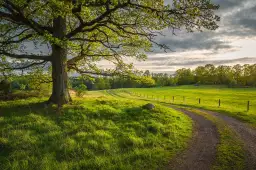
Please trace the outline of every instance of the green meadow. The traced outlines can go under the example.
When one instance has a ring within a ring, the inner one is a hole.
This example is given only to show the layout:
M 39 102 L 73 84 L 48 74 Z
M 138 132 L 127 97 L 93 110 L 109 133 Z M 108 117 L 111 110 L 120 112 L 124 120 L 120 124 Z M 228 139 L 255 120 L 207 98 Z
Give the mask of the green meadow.
M 118 90 L 114 92 L 122 96 L 122 97 L 143 99 L 153 101 L 157 101 L 167 103 L 171 103 L 177 105 L 182 105 L 211 110 L 220 112 L 236 118 L 256 126 L 256 88 L 228 88 L 225 86 L 179 86 L 175 87 L 171 87 L 151 88 L 138 88 L 134 89 Z M 249 111 L 248 108 L 248 100 L 249 102 Z M 220 107 L 219 104 L 219 99 L 220 101 Z M 200 99 L 200 104 L 198 103 Z
M 3 101 L 0 102 L 0 165 L 1 169 L 36 169 L 40 170 L 55 169 L 67 170 L 74 169 L 123 169 L 127 170 L 142 169 L 163 169 L 176 154 L 187 147 L 187 143 L 192 134 L 192 121 L 188 117 L 181 113 L 165 106 L 158 105 L 152 110 L 146 110 L 141 107 L 147 102 L 135 100 L 126 100 L 104 95 L 102 92 L 89 92 L 85 98 L 75 98 L 72 103 L 64 106 L 61 115 L 56 115 L 56 106 L 47 108 L 41 103 L 47 98 L 30 98 L 25 100 Z
M 177 106 L 188 106 L 218 111 L 256 126 L 256 99 L 256 88 L 227 88 L 223 86 L 180 86 L 175 87 L 105 90 L 87 92 L 84 97 L 73 97 L 73 102 L 64 106 L 61 113 L 56 114 L 57 106 L 46 106 L 42 103 L 48 98 L 31 97 L 26 99 L 19 99 L 7 101 L 0 101 L 0 169 L 59 169 L 63 170 L 76 169 L 122 169 L 126 170 L 141 169 L 165 169 L 171 159 L 187 148 L 192 135 L 192 120 L 184 114 L 167 106 L 171 103 Z M 231 167 L 242 169 L 244 165 L 244 153 L 241 142 L 232 131 L 221 121 L 202 112 L 189 109 L 195 113 L 201 114 L 216 124 L 220 137 L 220 143 L 217 149 L 217 157 L 213 169 L 227 169 Z M 143 105 L 150 102 L 157 105 L 153 110 L 143 109 Z M 247 101 L 250 101 L 250 108 L 247 112 Z M 221 101 L 219 108 L 218 104 L 219 98 Z M 232 164 L 233 159 L 237 164 Z

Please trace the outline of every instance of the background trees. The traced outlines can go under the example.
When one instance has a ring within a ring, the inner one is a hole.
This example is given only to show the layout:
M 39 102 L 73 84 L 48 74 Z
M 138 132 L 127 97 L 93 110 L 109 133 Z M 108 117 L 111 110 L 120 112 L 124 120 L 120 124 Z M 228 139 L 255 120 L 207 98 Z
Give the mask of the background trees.
M 151 73 L 147 70 L 143 73 L 137 71 L 137 82 L 135 79 L 131 79 L 123 77 L 111 77 L 103 79 L 104 78 L 96 78 L 95 85 L 89 90 L 96 89 L 94 90 L 101 89 L 109 89 L 109 85 L 103 86 L 101 84 L 105 84 L 101 81 L 105 81 L 106 84 L 110 83 L 110 88 L 114 89 L 117 88 L 129 88 L 152 87 L 172 86 L 181 85 L 189 85 L 194 84 L 201 85 L 199 84 L 206 85 L 226 85 L 230 87 L 246 87 L 244 86 L 256 87 L 256 64 L 250 65 L 247 64 L 243 65 L 226 66 L 222 65 L 218 66 L 217 67 L 211 64 L 208 64 L 204 66 L 199 66 L 193 70 L 184 68 L 178 70 L 172 75 L 165 73 Z M 100 82 L 100 87 L 96 84 Z M 88 85 L 90 81 L 87 81 L 86 84 Z
M 249 64 L 241 65 L 238 64 L 233 66 L 225 66 L 221 65 L 217 67 L 211 64 L 208 64 L 204 66 L 199 66 L 193 70 L 183 68 L 176 71 L 175 76 L 178 85 L 191 84 L 197 83 L 198 84 L 206 84 L 212 85 L 217 84 L 221 85 L 238 86 L 255 86 L 256 84 L 256 73 L 255 75 L 256 68 L 256 64 L 250 65 Z
M 165 73 L 150 73 L 150 71 L 140 72 L 134 72 L 135 76 L 133 78 L 125 76 L 109 76 L 111 77 L 97 76 L 93 78 L 85 76 L 71 77 L 69 79 L 69 85 L 71 89 L 80 90 L 80 91 L 93 90 L 115 89 L 120 88 L 141 88 L 160 87 L 165 86 L 188 85 L 194 84 L 201 85 L 226 85 L 230 87 L 256 87 L 256 64 L 250 65 L 240 65 L 239 64 L 232 66 L 226 66 L 222 65 L 218 66 L 209 65 L 203 66 L 199 66 L 193 70 L 184 68 L 178 70 L 172 75 Z M 50 76 L 49 72 L 44 72 L 40 69 L 36 69 L 33 71 L 29 72 L 29 74 L 22 76 L 18 76 L 12 73 L 13 74 L 9 76 L 11 80 L 11 87 L 12 91 L 18 90 L 22 90 L 26 91 L 31 90 L 36 90 L 42 94 L 48 94 L 51 87 L 51 83 L 45 81 L 47 78 L 50 82 Z
M 183 85 L 192 84 L 196 81 L 195 80 L 194 76 L 191 70 L 189 69 L 182 68 L 182 69 L 177 70 L 175 74 L 176 80 L 177 78 L 177 84 L 179 85 Z

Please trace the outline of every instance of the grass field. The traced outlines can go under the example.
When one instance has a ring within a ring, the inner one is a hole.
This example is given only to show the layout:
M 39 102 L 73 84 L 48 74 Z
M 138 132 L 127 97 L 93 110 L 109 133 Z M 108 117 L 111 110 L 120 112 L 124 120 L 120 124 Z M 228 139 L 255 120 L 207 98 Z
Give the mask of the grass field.
M 212 110 L 218 111 L 225 114 L 232 116 L 241 120 L 247 122 L 252 125 L 256 126 L 256 88 L 227 88 L 224 86 L 197 86 L 199 87 L 191 86 L 180 86 L 176 87 L 151 88 L 131 89 L 126 89 L 125 92 L 122 90 L 117 90 L 115 93 L 125 97 L 139 98 L 148 100 L 159 101 L 167 103 L 172 103 L 178 105 L 183 105 Z M 247 106 L 249 100 L 250 102 L 249 112 L 247 110 Z M 219 98 L 220 100 L 220 108 L 219 105 Z M 198 103 L 200 98 L 200 104 Z
M 102 96 L 103 92 L 90 92 L 84 99 L 75 99 L 73 103 L 65 106 L 62 115 L 57 115 L 54 111 L 56 107 L 46 108 L 39 102 L 45 101 L 46 99 L 31 98 L 24 100 L 17 100 L 5 102 L 0 102 L 0 165 L 1 169 L 36 169 L 40 170 L 55 169 L 63 170 L 76 169 L 156 169 L 162 169 L 176 153 L 186 148 L 187 142 L 192 134 L 192 122 L 188 117 L 181 113 L 169 108 L 158 105 L 151 111 L 146 110 L 141 107 L 146 102 L 140 101 L 133 101 L 122 99 L 115 99 L 112 97 Z
M 182 86 L 178 87 L 170 87 L 143 89 L 126 89 L 95 91 L 88 92 L 84 98 L 74 98 L 73 103 L 64 106 L 62 115 L 56 115 L 56 106 L 46 108 L 42 103 L 47 98 L 31 98 L 8 101 L 0 101 L 0 169 L 59 169 L 63 170 L 68 169 L 163 169 L 174 156 L 179 152 L 185 149 L 192 134 L 192 120 L 183 114 L 170 108 L 157 104 L 155 109 L 150 111 L 142 108 L 143 105 L 149 102 L 161 102 L 167 104 L 172 103 L 178 105 L 186 105 L 194 107 L 200 107 L 211 110 L 216 110 L 232 116 L 256 126 L 256 89 L 251 88 L 245 89 L 231 89 L 221 86 L 202 86 L 198 87 L 190 86 Z M 192 109 L 193 112 L 204 116 L 216 124 L 220 137 L 220 142 L 217 149 L 217 157 L 213 169 L 227 169 L 231 167 L 243 169 L 244 165 L 244 153 L 241 142 L 236 136 L 233 131 L 218 119 Z M 246 107 L 247 99 L 251 102 L 250 110 L 247 113 Z M 218 108 L 218 100 L 221 99 L 221 106 Z M 201 103 L 197 103 L 200 97 Z M 236 164 L 231 163 L 235 161 Z

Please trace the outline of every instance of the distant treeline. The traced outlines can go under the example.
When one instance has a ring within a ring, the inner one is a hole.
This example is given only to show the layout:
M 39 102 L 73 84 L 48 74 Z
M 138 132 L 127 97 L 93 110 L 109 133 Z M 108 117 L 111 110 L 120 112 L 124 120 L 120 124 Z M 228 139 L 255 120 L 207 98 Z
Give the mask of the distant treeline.
M 115 88 L 139 88 L 160 87 L 165 86 L 188 85 L 194 84 L 197 85 L 227 85 L 230 87 L 256 87 L 256 64 L 252 65 L 246 64 L 246 65 L 222 66 L 215 66 L 211 64 L 206 64 L 208 65 L 198 67 L 194 69 L 184 68 L 178 70 L 172 75 L 165 73 L 150 73 L 148 70 L 144 72 L 140 71 L 135 73 L 132 77 L 127 76 L 99 77 L 95 77 L 94 79 L 83 77 L 71 77 L 69 80 L 69 86 L 74 89 L 78 88 L 82 85 L 86 85 L 87 89 L 90 90 L 117 89 Z M 38 90 L 43 91 L 51 89 L 51 78 L 49 74 L 44 74 L 41 72 L 36 72 L 21 76 L 15 75 L 8 78 L 11 82 L 11 88 L 14 90 Z M 0 76 L 0 80 L 4 78 Z
M 216 67 L 212 64 L 208 64 L 204 66 L 200 66 L 193 70 L 189 69 L 185 69 L 185 68 L 177 70 L 174 77 L 175 80 L 178 85 L 196 84 L 215 85 L 215 84 L 220 85 L 227 85 L 232 87 L 235 86 L 256 86 L 256 64 L 251 65 L 247 64 L 243 65 L 238 64 L 233 66 L 223 66 L 223 65 Z
M 211 64 L 208 64 L 204 66 L 199 66 L 193 70 L 188 68 L 183 68 L 176 71 L 174 75 L 170 75 L 166 73 L 150 73 L 148 70 L 144 72 L 140 72 L 136 73 L 137 78 L 117 77 L 98 77 L 93 81 L 84 79 L 77 77 L 76 78 L 72 77 L 70 83 L 73 88 L 77 86 L 82 83 L 86 85 L 89 90 L 116 89 L 114 88 L 140 88 L 168 86 L 183 85 L 189 85 L 193 84 L 198 85 L 227 85 L 230 87 L 235 87 L 256 86 L 256 64 L 252 65 L 247 64 L 243 65 L 226 66 L 222 65 L 217 67 Z

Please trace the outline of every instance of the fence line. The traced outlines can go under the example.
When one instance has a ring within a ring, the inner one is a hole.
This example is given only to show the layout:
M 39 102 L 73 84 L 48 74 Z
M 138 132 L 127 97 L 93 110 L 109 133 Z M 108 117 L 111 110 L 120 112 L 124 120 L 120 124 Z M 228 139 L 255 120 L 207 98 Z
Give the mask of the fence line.
M 169 103 L 175 103 L 175 102 L 176 97 L 182 97 L 183 99 L 183 103 L 184 105 L 186 101 L 188 101 L 188 99 L 194 99 L 192 100 L 196 99 L 194 98 L 179 95 L 173 96 L 172 97 L 172 102 Z M 149 99 L 150 99 L 149 95 L 147 94 L 146 96 L 146 94 L 142 96 L 140 93 L 132 92 L 128 92 L 130 93 L 129 94 L 139 97 L 143 97 Z M 251 101 L 247 101 L 246 103 L 245 101 L 246 107 L 246 111 L 249 112 L 251 108 L 251 106 L 254 106 L 251 103 Z M 161 100 L 161 96 L 155 96 L 153 94 L 151 99 L 159 101 Z M 217 106 L 220 108 L 223 104 L 223 103 L 220 98 L 219 100 L 218 98 L 217 102 Z M 171 99 L 167 97 L 169 96 L 164 95 L 162 99 L 164 99 L 162 100 L 169 102 L 167 101 Z M 203 103 L 201 102 L 204 101 L 200 98 L 198 98 L 198 103 L 199 105 Z M 127 92 L 129 91 L 124 90 L 123 92 Z M 231 104 L 233 103 L 235 102 L 231 102 Z M 202 102 L 205 103 L 207 102 Z M 188 103 L 190 102 L 186 102 Z

